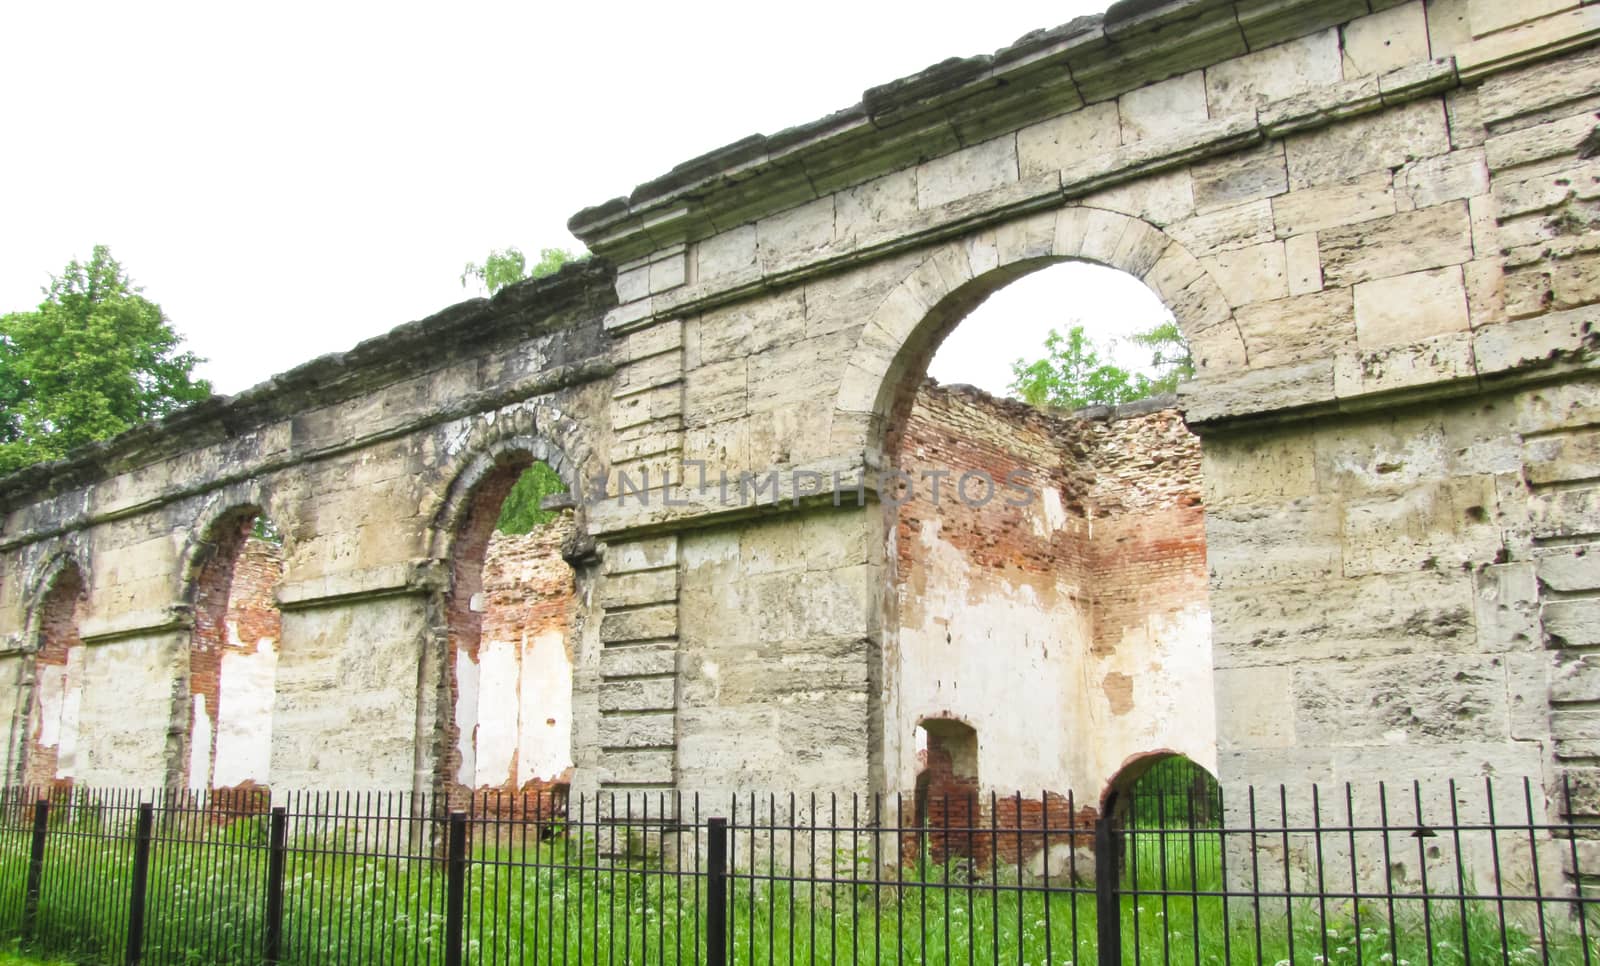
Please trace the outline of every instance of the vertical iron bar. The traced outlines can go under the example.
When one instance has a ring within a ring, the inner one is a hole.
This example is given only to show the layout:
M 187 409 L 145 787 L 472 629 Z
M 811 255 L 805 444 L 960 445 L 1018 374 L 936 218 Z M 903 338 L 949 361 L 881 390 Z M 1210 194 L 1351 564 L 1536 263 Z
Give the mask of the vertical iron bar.
M 1121 921 L 1116 850 L 1117 844 L 1110 814 L 1114 810 L 1109 806 L 1096 822 L 1095 838 L 1097 934 L 1099 966 L 1122 966 L 1121 941 Z
M 30 856 L 27 874 L 25 897 L 21 932 L 25 940 L 31 941 L 40 900 L 48 818 L 50 806 L 47 799 L 41 798 L 35 803 Z
M 466 860 L 467 819 L 461 810 L 452 810 L 449 815 L 447 850 L 447 878 L 445 960 L 446 966 L 463 966 L 463 924 Z
M 137 966 L 142 954 L 145 917 L 145 902 L 153 824 L 153 804 L 146 802 L 139 806 L 132 877 L 125 963 L 129 966 Z
M 708 863 L 707 892 L 707 963 L 711 966 L 722 966 L 727 963 L 726 931 L 727 875 L 727 819 L 713 816 L 708 821 L 707 859 Z
M 282 940 L 283 898 L 287 825 L 287 810 L 280 805 L 271 809 L 269 836 L 264 959 L 269 963 L 278 963 L 282 957 Z

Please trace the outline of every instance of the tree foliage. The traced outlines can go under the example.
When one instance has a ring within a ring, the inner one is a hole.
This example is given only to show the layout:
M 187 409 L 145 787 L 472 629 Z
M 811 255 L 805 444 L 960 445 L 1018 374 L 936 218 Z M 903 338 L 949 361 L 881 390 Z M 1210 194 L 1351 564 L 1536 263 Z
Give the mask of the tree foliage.
M 1194 376 L 1192 357 L 1175 323 L 1169 320 L 1130 337 L 1135 343 L 1151 351 L 1149 372 L 1130 371 L 1102 358 L 1102 352 L 1079 325 L 1071 326 L 1065 335 L 1052 328 L 1045 339 L 1045 357 L 1030 362 L 1019 358 L 1013 365 L 1012 391 L 1030 404 L 1075 409 L 1093 405 L 1114 405 L 1173 391 L 1179 383 Z
M 567 492 L 567 488 L 552 469 L 542 461 L 535 463 L 521 475 L 504 500 L 497 526 L 500 532 L 510 534 L 524 534 L 551 521 L 559 511 L 542 509 L 541 504 L 546 496 Z
M 178 352 L 181 340 L 158 305 L 143 296 L 105 246 L 96 246 L 87 264 L 73 260 L 59 277 L 54 275 L 37 310 L 0 316 L 0 472 L 7 472 L 35 462 L 59 458 L 74 447 L 112 435 L 210 396 L 209 382 L 192 378 L 192 370 L 200 360 L 191 352 Z
M 555 273 L 563 264 L 580 258 L 567 250 L 556 248 L 541 248 L 538 261 L 529 268 L 526 256 L 516 247 L 492 250 L 482 263 L 468 262 L 459 278 L 464 288 L 474 281 L 491 296 L 506 286 L 526 279 L 543 277 Z

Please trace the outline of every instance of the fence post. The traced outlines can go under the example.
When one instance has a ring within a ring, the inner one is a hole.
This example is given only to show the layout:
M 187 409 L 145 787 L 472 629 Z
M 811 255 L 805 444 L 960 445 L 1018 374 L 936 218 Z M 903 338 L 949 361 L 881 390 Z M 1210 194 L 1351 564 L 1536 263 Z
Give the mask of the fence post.
M 147 884 L 150 853 L 153 834 L 153 803 L 141 803 L 138 814 L 129 910 L 125 963 L 129 966 L 137 966 L 142 956 Z
M 32 940 L 37 911 L 40 900 L 49 808 L 49 800 L 41 798 L 35 804 L 30 857 L 26 881 L 22 928 L 22 935 L 25 940 Z
M 726 937 L 727 915 L 727 822 L 725 818 L 713 817 L 708 820 L 707 939 L 707 966 L 724 966 L 728 962 Z
M 463 933 L 467 824 L 465 813 L 458 810 L 450 812 L 447 846 L 447 879 L 445 961 L 446 966 L 463 966 Z
M 1095 872 L 1098 961 L 1099 966 L 1119 966 L 1122 962 L 1121 945 L 1121 919 L 1119 877 L 1119 864 L 1116 852 L 1118 844 L 1112 818 L 1111 802 L 1097 820 L 1095 830 Z
M 281 806 L 271 808 L 267 885 L 264 958 L 267 963 L 278 963 L 282 955 L 282 931 L 287 822 L 286 808 Z

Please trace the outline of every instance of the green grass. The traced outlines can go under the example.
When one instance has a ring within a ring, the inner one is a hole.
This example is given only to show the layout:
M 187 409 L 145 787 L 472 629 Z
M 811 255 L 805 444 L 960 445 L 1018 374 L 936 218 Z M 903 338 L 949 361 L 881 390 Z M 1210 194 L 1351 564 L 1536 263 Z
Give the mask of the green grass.
M 1015 872 L 1000 871 L 998 891 L 963 881 L 961 867 L 923 863 L 887 883 L 789 883 L 746 875 L 732 880 L 731 941 L 738 962 L 819 962 L 941 963 L 946 962 L 1094 962 L 1096 931 L 1095 896 L 1019 888 Z M 641 863 L 604 868 L 595 840 L 563 840 L 477 852 L 468 879 L 468 962 L 627 961 L 702 963 L 705 885 Z M 1541 947 L 1512 909 L 1502 954 L 1499 908 L 1489 903 L 1468 903 L 1463 943 L 1460 905 L 1447 898 L 1397 903 L 1392 921 L 1386 904 L 1251 903 L 1236 898 L 1142 895 L 1121 900 L 1124 961 L 1193 963 L 1236 963 L 1420 964 L 1483 962 L 1539 963 Z M 286 870 L 286 961 L 306 964 L 437 961 L 444 937 L 444 868 L 433 860 L 396 861 L 331 854 L 362 844 L 343 833 L 298 839 Z M 210 846 L 191 857 L 157 849 L 150 876 L 146 963 L 258 963 L 265 867 L 265 822 L 249 820 L 203 833 Z M 69 836 L 67 827 L 52 833 L 32 951 L 87 964 L 120 961 L 132 852 L 106 850 L 103 839 Z M 1159 849 L 1144 840 L 1137 882 L 1142 889 L 1167 888 L 1217 890 L 1221 867 L 1199 860 L 1185 837 L 1171 837 Z M 26 848 L 0 843 L 0 935 L 18 936 Z M 1562 921 L 1545 949 L 1554 963 L 1584 962 L 1583 948 L 1571 925 Z M 841 875 L 872 876 L 874 864 L 846 852 L 837 857 Z

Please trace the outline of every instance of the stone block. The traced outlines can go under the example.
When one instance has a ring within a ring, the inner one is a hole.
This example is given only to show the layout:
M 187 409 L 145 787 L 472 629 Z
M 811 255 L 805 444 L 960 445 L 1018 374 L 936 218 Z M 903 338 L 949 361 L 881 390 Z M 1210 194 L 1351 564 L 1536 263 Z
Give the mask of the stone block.
M 918 173 L 916 168 L 907 168 L 840 191 L 836 197 L 836 237 L 842 244 L 853 244 L 858 239 L 914 215 L 918 208 Z
M 1301 498 L 1277 504 L 1230 504 L 1213 509 L 1206 519 L 1207 550 L 1213 589 L 1329 579 L 1339 573 L 1341 565 L 1338 506 L 1315 498 Z
M 1563 433 L 1526 440 L 1524 444 L 1524 473 L 1529 484 L 1538 485 L 1588 480 L 1600 478 L 1600 430 L 1580 429 Z
M 1299 189 L 1272 199 L 1272 205 L 1276 231 L 1279 237 L 1287 237 L 1334 228 L 1368 222 L 1398 211 L 1390 171 L 1383 170 L 1348 180 Z
M 1591 96 L 1594 92 L 1593 76 L 1596 70 L 1600 70 L 1600 50 L 1592 49 L 1571 54 L 1557 62 L 1538 63 L 1487 76 L 1478 89 L 1478 109 L 1484 123 L 1493 124 L 1544 110 L 1551 107 Z M 1515 9 L 1514 5 L 1506 5 L 1508 9 Z
M 995 189 L 1018 181 L 1017 138 L 1007 135 L 977 144 L 922 164 L 916 170 L 917 207 L 926 210 L 981 192 Z
M 1354 316 L 1358 344 L 1365 349 L 1415 342 L 1448 333 L 1466 331 L 1469 327 L 1468 307 L 1461 266 L 1452 266 L 1358 283 L 1354 288 Z M 1471 374 L 1470 347 L 1467 353 L 1469 359 L 1466 374 Z
M 687 374 L 684 390 L 684 419 L 687 425 L 701 425 L 744 415 L 748 410 L 748 398 L 747 359 L 736 358 L 724 362 L 702 365 Z
M 671 646 L 655 645 L 608 647 L 600 650 L 599 671 L 603 678 L 631 678 L 645 676 L 659 676 L 675 674 L 677 669 L 677 650 Z
M 1587 343 L 1600 312 L 1590 306 L 1567 311 L 1553 312 L 1537 318 L 1501 323 L 1476 330 L 1474 352 L 1477 367 L 1480 374 L 1503 372 L 1567 356 L 1580 351 Z
M 1274 139 L 1258 146 L 1194 164 L 1190 169 L 1196 210 L 1201 213 L 1232 207 L 1281 195 L 1288 190 L 1287 171 L 1283 143 Z
M 698 281 L 708 282 L 725 277 L 745 274 L 755 270 L 757 263 L 757 233 L 755 224 L 747 224 L 736 227 L 701 240 L 695 244 L 695 253 Z
M 1484 147 L 1487 164 L 1498 175 L 1507 169 L 1553 159 L 1578 161 L 1578 145 L 1597 127 L 1595 115 L 1589 111 L 1582 111 L 1575 114 L 1501 134 L 1493 134 L 1486 141 Z
M 1297 668 L 1294 673 L 1295 731 L 1300 741 L 1314 745 L 1392 745 L 1502 739 L 1507 736 L 1508 715 L 1505 674 L 1501 659 L 1461 656 L 1444 659 L 1432 654 L 1357 662 L 1324 662 Z
M 1342 80 L 1339 38 L 1336 28 L 1330 28 L 1211 66 L 1205 70 L 1206 92 L 1211 117 L 1220 117 L 1236 113 L 1251 113 L 1268 102 L 1299 94 L 1309 89 L 1338 83 Z
M 1408 344 L 1373 349 L 1340 350 L 1335 358 L 1335 391 L 1341 399 L 1475 377 L 1470 334 L 1461 332 L 1424 339 Z
M 1274 241 L 1237 250 L 1227 251 L 1200 260 L 1218 284 L 1231 306 L 1235 307 L 1258 302 L 1268 302 L 1288 296 L 1284 246 L 1281 242 Z
M 1302 295 L 1314 293 L 1322 288 L 1322 271 L 1318 243 L 1314 232 L 1289 237 L 1285 244 L 1285 266 L 1289 295 Z
M 1528 498 L 1528 523 L 1530 535 L 1535 539 L 1585 537 L 1600 532 L 1600 490 L 1593 486 L 1580 486 L 1569 489 L 1561 488 L 1532 492 Z
M 1252 368 L 1273 367 L 1315 357 L 1331 357 L 1333 350 L 1353 344 L 1356 339 L 1353 298 L 1350 288 L 1336 288 L 1316 293 L 1245 305 L 1236 310 L 1235 318 L 1247 350 Z
M 1495 0 L 1466 0 L 1469 18 L 1473 34 L 1479 37 L 1533 21 L 1545 16 L 1580 7 L 1580 0 L 1520 0 L 1516 3 L 1502 3 Z
M 1343 554 L 1345 575 L 1403 572 L 1434 568 L 1452 569 L 1495 561 L 1504 543 L 1496 519 L 1497 500 L 1493 477 L 1475 476 L 1425 483 L 1403 492 L 1374 499 L 1346 502 L 1343 525 Z
M 598 761 L 596 779 L 602 787 L 613 785 L 637 786 L 642 785 L 672 786 L 675 776 L 675 755 L 672 748 L 649 748 L 632 750 L 608 750 L 601 755 Z
M 1378 113 L 1336 123 L 1327 127 L 1290 137 L 1286 143 L 1288 173 L 1292 189 L 1347 180 L 1357 175 L 1396 168 L 1411 161 L 1446 153 L 1449 149 L 1448 128 L 1442 98 L 1428 98 Z
M 1083 205 L 1117 211 L 1162 227 L 1179 222 L 1193 215 L 1195 209 L 1191 179 L 1187 168 L 1179 168 L 1171 171 L 1146 176 L 1119 186 L 1091 193 L 1082 199 Z
M 1506 317 L 1504 298 L 1504 280 L 1500 259 L 1491 258 L 1474 261 L 1463 266 L 1463 277 L 1468 303 L 1469 321 L 1473 328 L 1504 321 Z
M 676 714 L 667 713 L 608 714 L 601 717 L 597 731 L 598 740 L 603 749 L 652 748 L 670 748 L 676 744 Z
M 1550 677 L 1548 696 L 1551 702 L 1574 703 L 1586 703 L 1600 701 L 1600 655 L 1575 653 L 1558 655 Z
M 1343 76 L 1348 79 L 1369 74 L 1383 74 L 1430 58 L 1427 18 L 1422 0 L 1409 0 L 1386 10 L 1353 20 L 1340 28 L 1343 59 Z
M 1214 675 L 1217 715 L 1217 737 L 1219 748 L 1226 751 L 1267 748 L 1290 748 L 1297 744 L 1292 689 L 1292 670 L 1283 666 L 1258 668 L 1241 667 L 1219 669 Z
M 1169 136 L 1177 130 L 1203 122 L 1209 119 L 1204 71 L 1193 71 L 1167 80 L 1137 88 L 1122 95 L 1118 100 L 1123 143 Z
M 1557 593 L 1577 593 L 1600 590 L 1600 547 L 1587 544 L 1576 547 L 1561 548 L 1539 557 L 1536 562 L 1538 583 L 1544 588 Z
M 669 711 L 676 708 L 676 680 L 671 677 L 655 678 L 617 679 L 605 681 L 600 687 L 598 695 L 599 709 L 602 713 L 616 711 Z
M 1103 157 L 1115 151 L 1122 144 L 1119 113 L 1116 101 L 1106 101 L 1024 128 L 1017 133 L 1017 153 L 1020 177 L 1026 179 L 1056 171 L 1070 170 L 1083 162 Z
M 1218 438 L 1205 446 L 1202 479 L 1207 507 L 1220 507 L 1236 503 L 1251 505 L 1276 504 L 1298 498 L 1311 496 L 1317 489 L 1316 459 L 1309 441 L 1280 432 L 1241 437 Z
M 757 255 L 761 271 L 768 274 L 779 272 L 817 257 L 832 244 L 835 238 L 835 197 L 830 195 L 762 219 L 756 223 Z
M 1228 251 L 1269 242 L 1276 238 L 1270 200 L 1262 199 L 1194 216 L 1167 226 L 1166 233 L 1191 251 L 1212 253 Z
M 681 250 L 652 262 L 649 267 L 649 286 L 652 295 L 683 285 L 687 279 L 687 252 Z
M 1590 4 L 1579 8 L 1533 20 L 1486 35 L 1479 35 L 1471 42 L 1458 46 L 1454 53 L 1463 81 L 1472 81 L 1489 74 L 1505 64 L 1572 49 L 1587 44 L 1600 30 L 1600 10 Z
M 1536 569 L 1533 563 L 1519 562 L 1483 567 L 1474 572 L 1475 594 L 1475 618 L 1478 647 L 1483 652 L 1518 651 L 1536 650 L 1542 647 L 1539 586 L 1535 576 Z
M 1600 645 L 1600 599 L 1571 599 L 1545 602 L 1542 613 L 1543 626 L 1550 647 L 1588 647 Z
M 1242 416 L 1315 405 L 1334 400 L 1332 360 L 1319 358 L 1307 362 L 1276 366 L 1229 374 L 1223 377 L 1203 379 L 1179 387 L 1180 404 L 1191 425 L 1218 422 Z
M 1477 646 L 1472 579 L 1460 572 L 1416 571 L 1345 579 L 1317 579 L 1299 583 L 1258 586 L 1215 587 L 1211 593 L 1216 667 L 1297 665 L 1310 660 L 1356 661 L 1376 657 L 1410 654 L 1475 653 Z
M 605 552 L 605 574 L 612 575 L 662 568 L 676 568 L 678 560 L 678 542 L 676 536 L 665 536 L 608 545 Z
M 608 609 L 674 601 L 677 596 L 677 569 L 671 568 L 617 574 L 605 577 L 601 586 L 600 599 L 601 606 Z
M 1319 233 L 1319 246 L 1326 285 L 1344 285 L 1461 264 L 1473 259 L 1471 228 L 1467 205 L 1463 202 L 1452 202 L 1431 208 L 1399 213 L 1356 225 L 1326 230 Z
M 1489 175 L 1485 155 L 1481 147 L 1461 150 L 1411 163 L 1402 168 L 1394 178 L 1399 211 L 1432 207 L 1449 201 L 1470 199 L 1489 193 Z

